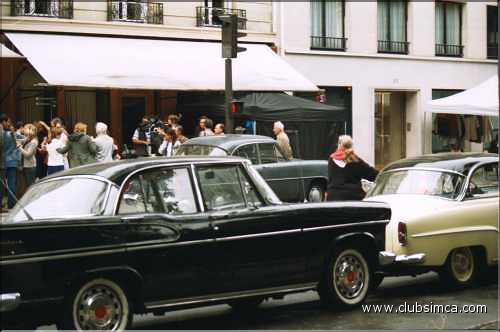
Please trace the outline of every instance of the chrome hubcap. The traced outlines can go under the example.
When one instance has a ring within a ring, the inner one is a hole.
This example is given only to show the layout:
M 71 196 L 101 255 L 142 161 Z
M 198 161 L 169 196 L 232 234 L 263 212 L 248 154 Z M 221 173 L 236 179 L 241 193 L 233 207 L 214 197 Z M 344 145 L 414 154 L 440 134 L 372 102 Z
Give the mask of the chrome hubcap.
M 363 289 L 365 280 L 365 272 L 361 263 L 357 257 L 350 255 L 345 255 L 338 259 L 337 263 L 334 269 L 334 282 L 336 287 L 343 297 L 350 299 L 357 297 Z
M 460 248 L 454 250 L 451 257 L 451 266 L 453 273 L 457 280 L 464 282 L 470 279 L 473 273 L 474 266 L 473 255 L 469 248 Z
M 308 196 L 308 201 L 311 202 L 318 202 L 322 201 L 322 191 L 320 188 L 316 187 L 312 188 L 311 189 Z
M 77 317 L 79 326 L 82 330 L 86 330 L 90 329 L 95 330 L 116 330 L 123 318 L 123 310 L 122 305 L 116 293 L 106 286 L 94 286 L 84 291 L 78 300 L 77 305 Z

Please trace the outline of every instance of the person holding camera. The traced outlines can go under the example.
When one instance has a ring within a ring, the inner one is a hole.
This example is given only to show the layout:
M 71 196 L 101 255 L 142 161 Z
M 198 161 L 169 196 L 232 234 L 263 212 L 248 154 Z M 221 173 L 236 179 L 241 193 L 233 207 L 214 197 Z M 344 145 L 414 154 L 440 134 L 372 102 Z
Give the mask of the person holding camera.
M 150 145 L 150 132 L 149 121 L 147 117 L 143 117 L 138 127 L 134 132 L 132 139 L 137 157 L 142 157 L 149 156 L 148 146 Z

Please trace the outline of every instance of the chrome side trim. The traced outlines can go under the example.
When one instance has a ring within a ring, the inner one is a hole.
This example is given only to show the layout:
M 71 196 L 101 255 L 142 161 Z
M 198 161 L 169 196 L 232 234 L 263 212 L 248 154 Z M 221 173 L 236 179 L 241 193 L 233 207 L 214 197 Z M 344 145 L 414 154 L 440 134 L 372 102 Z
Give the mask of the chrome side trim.
M 437 231 L 431 232 L 423 233 L 412 235 L 412 238 L 417 238 L 437 236 L 441 236 L 446 235 L 463 233 L 478 232 L 497 232 L 498 234 L 499 230 L 496 227 L 492 226 L 470 226 L 472 227 L 455 228 Z
M 110 254 L 125 253 L 125 248 L 120 248 L 118 249 L 102 250 L 82 252 L 80 253 L 72 253 L 56 255 L 45 256 L 29 258 L 25 258 L 8 260 L 4 260 L 0 261 L 0 266 L 4 266 L 8 265 L 19 264 L 32 263 L 45 261 L 65 259 L 90 256 Z
M 237 240 L 243 239 L 256 238 L 272 236 L 277 235 L 289 234 L 300 233 L 302 229 L 295 229 L 291 230 L 279 231 L 272 232 L 262 233 L 243 235 L 234 236 L 218 238 L 215 239 L 216 242 L 221 242 Z
M 385 224 L 389 223 L 390 220 L 380 220 L 376 221 L 372 221 L 364 222 L 363 221 L 355 223 L 351 223 L 332 225 L 322 226 L 316 227 L 304 228 L 303 230 L 304 232 L 319 231 L 317 230 L 331 229 L 347 227 L 358 226 L 363 226 L 377 224 Z
M 21 301 L 21 294 L 19 293 L 7 293 L 5 294 L 1 294 L 0 297 L 0 312 L 4 312 L 11 311 L 17 308 L 19 305 Z
M 265 180 L 268 181 L 283 181 L 296 180 L 315 179 L 323 179 L 328 180 L 328 178 L 327 177 L 319 176 L 304 176 L 306 177 L 301 177 L 283 178 L 269 178 Z
M 173 242 L 165 243 L 152 244 L 147 242 L 136 244 L 138 243 L 135 243 L 127 244 L 127 252 L 134 251 L 153 249 L 165 248 L 168 247 L 180 247 L 185 246 L 202 244 L 209 243 L 214 243 L 216 239 L 207 239 L 203 240 L 187 241 L 182 242 L 178 242 L 172 243 Z
M 232 299 L 244 298 L 248 297 L 268 295 L 282 293 L 287 293 L 311 290 L 316 288 L 316 283 L 308 283 L 304 284 L 301 284 L 278 287 L 259 289 L 255 290 L 232 292 L 209 295 L 197 297 L 183 298 L 159 302 L 146 303 L 145 306 L 148 310 L 162 308 L 166 308 L 176 306 L 187 305 L 201 303 L 207 303 Z

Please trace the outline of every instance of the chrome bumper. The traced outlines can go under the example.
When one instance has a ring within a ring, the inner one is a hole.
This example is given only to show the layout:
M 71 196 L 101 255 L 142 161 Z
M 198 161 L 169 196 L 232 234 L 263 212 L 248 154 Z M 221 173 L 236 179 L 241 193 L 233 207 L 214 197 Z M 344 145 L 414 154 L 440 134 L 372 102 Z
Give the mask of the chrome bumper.
M 9 293 L 5 294 L 0 294 L 0 312 L 4 312 L 9 311 L 16 309 L 19 305 L 21 301 L 21 295 L 18 293 Z
M 425 262 L 425 254 L 421 253 L 409 255 L 397 255 L 391 252 L 383 251 L 379 253 L 379 264 L 382 266 L 398 263 L 405 264 L 419 264 Z

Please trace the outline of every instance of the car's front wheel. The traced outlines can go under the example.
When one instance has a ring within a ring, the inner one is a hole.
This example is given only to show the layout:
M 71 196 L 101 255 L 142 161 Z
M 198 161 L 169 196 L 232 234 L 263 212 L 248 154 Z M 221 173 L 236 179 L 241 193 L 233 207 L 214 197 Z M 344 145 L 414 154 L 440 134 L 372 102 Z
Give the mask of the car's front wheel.
M 457 248 L 451 251 L 443 268 L 439 272 L 440 277 L 444 284 L 459 287 L 467 286 L 475 282 L 478 278 L 483 265 L 479 252 L 469 247 L 460 247 L 462 248 Z
M 96 330 L 123 331 L 130 327 L 132 322 L 132 314 L 131 305 L 124 290 L 116 282 L 102 278 L 97 278 L 86 282 L 76 289 L 68 299 L 67 306 L 64 311 L 64 316 L 58 325 L 58 328 L 81 331 L 86 330 Z
M 370 285 L 370 269 L 367 261 L 363 254 L 358 250 L 354 248 L 340 248 L 333 253 L 328 262 L 318 289 L 321 300 L 323 304 L 343 309 L 347 309 L 355 307 L 361 304 L 366 298 Z

